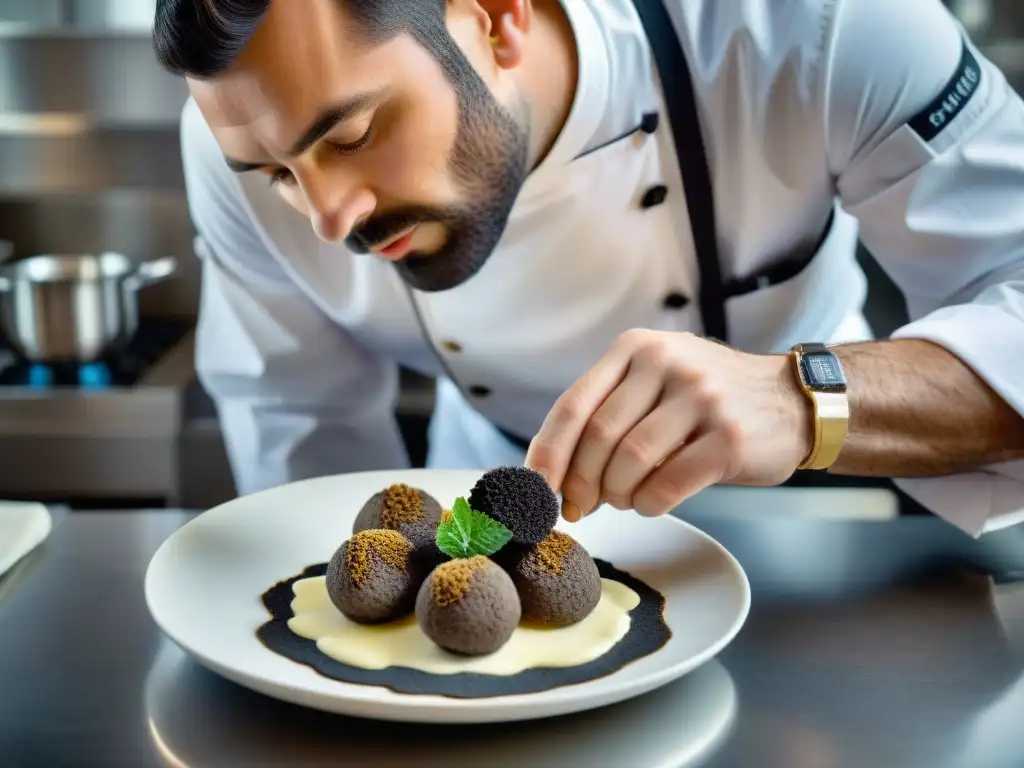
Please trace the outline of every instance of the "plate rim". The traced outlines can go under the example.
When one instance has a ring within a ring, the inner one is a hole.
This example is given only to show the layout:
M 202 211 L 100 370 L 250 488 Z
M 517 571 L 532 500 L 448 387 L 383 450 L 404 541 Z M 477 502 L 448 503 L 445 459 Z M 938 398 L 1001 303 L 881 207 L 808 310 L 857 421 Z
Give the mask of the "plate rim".
M 335 481 L 341 478 L 403 475 L 410 476 L 439 473 L 475 473 L 487 470 L 405 468 L 398 470 L 371 470 L 330 475 L 288 483 L 230 500 L 198 514 L 168 535 L 149 559 L 144 578 L 144 597 L 150 616 L 161 632 L 184 652 L 212 671 L 235 683 L 264 695 L 322 711 L 401 722 L 512 722 L 567 714 L 614 704 L 649 692 L 685 675 L 715 657 L 733 641 L 747 621 L 752 604 L 752 592 L 749 578 L 738 559 L 719 541 L 693 524 L 670 513 L 662 517 L 712 546 L 729 564 L 740 585 L 741 606 L 726 632 L 700 653 L 637 678 L 627 679 L 607 691 L 595 692 L 594 696 L 580 697 L 578 688 L 604 678 L 523 694 L 464 699 L 428 694 L 399 693 L 385 687 L 339 682 L 346 690 L 338 695 L 332 695 L 298 682 L 283 683 L 227 667 L 184 641 L 167 627 L 154 600 L 155 563 L 162 559 L 185 530 L 211 513 L 228 508 L 243 498 L 249 500 L 293 487 Z M 618 674 L 643 659 L 636 659 L 612 674 Z M 642 658 L 656 656 L 660 650 Z

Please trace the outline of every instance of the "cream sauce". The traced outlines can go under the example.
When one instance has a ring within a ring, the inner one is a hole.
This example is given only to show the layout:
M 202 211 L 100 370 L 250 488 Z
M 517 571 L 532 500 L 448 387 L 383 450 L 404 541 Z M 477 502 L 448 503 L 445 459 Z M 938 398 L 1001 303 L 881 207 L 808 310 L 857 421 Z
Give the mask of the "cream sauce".
M 421 631 L 414 615 L 385 625 L 366 626 L 350 621 L 332 604 L 327 593 L 325 576 L 297 580 L 293 586 L 292 617 L 287 624 L 298 636 L 315 641 L 319 650 L 335 660 L 361 669 L 382 669 L 393 666 L 410 668 L 434 674 L 476 673 L 494 675 L 513 675 L 528 669 L 577 666 L 596 659 L 612 648 L 628 631 L 631 622 L 628 612 L 639 604 L 640 598 L 634 591 L 617 581 L 602 579 L 602 597 L 592 612 L 583 620 L 572 626 L 554 629 L 520 625 L 503 647 L 488 656 L 462 657 L 443 650 Z

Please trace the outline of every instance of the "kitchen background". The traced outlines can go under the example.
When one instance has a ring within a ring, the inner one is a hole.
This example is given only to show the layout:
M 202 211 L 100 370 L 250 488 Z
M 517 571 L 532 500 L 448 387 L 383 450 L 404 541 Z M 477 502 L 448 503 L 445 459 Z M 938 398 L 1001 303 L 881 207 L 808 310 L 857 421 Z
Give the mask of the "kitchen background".
M 187 93 L 181 81 L 164 73 L 154 60 L 149 35 L 155 0 L 0 0 L 0 255 L 18 263 L 9 286 L 0 281 L 2 339 L 0 346 L 0 498 L 38 499 L 69 504 L 74 508 L 162 506 L 208 507 L 233 497 L 234 491 L 215 413 L 195 379 L 192 363 L 192 334 L 199 293 L 199 276 L 183 189 L 176 122 Z M 133 326 L 132 306 L 120 305 L 109 293 L 90 296 L 91 316 L 78 318 L 90 332 L 85 338 L 68 338 L 69 320 L 60 314 L 66 303 L 51 277 L 71 270 L 100 270 L 112 283 L 126 279 L 138 285 L 138 329 L 129 344 L 103 364 L 73 368 L 42 363 L 63 346 L 115 341 Z M 947 0 L 988 56 L 1001 66 L 1019 91 L 1024 92 L 1024 5 L 1018 0 Z M 406 372 L 397 411 L 414 462 L 421 464 L 425 448 L 425 427 L 433 405 L 431 381 Z M 903 300 L 868 254 L 860 254 L 871 283 L 867 314 L 877 333 L 884 334 L 903 321 Z M 151 263 L 147 273 L 126 273 L 113 257 L 74 263 L 43 257 L 54 254 L 98 254 L 115 251 Z M 167 276 L 168 266 L 165 256 L 175 257 L 176 269 Z

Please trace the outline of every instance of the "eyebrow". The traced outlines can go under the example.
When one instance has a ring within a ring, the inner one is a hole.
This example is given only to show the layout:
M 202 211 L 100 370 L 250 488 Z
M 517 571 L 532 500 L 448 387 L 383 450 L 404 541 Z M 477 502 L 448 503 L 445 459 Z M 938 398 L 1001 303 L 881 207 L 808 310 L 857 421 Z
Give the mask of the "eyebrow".
M 322 109 L 300 138 L 290 148 L 289 155 L 294 157 L 304 153 L 338 125 L 370 108 L 382 99 L 384 90 L 373 92 L 363 92 Z M 226 157 L 226 162 L 230 169 L 237 173 L 243 173 L 267 167 L 272 163 L 254 163 Z

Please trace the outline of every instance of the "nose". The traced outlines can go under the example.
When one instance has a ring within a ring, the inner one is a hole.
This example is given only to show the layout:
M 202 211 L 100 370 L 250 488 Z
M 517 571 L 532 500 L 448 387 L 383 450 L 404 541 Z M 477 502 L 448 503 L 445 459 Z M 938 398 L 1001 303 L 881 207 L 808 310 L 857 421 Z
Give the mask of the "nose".
M 297 179 L 302 189 L 312 226 L 318 237 L 325 242 L 336 242 L 344 239 L 358 223 L 371 215 L 377 204 L 376 196 L 367 186 L 337 173 L 326 173 L 316 169 Z

